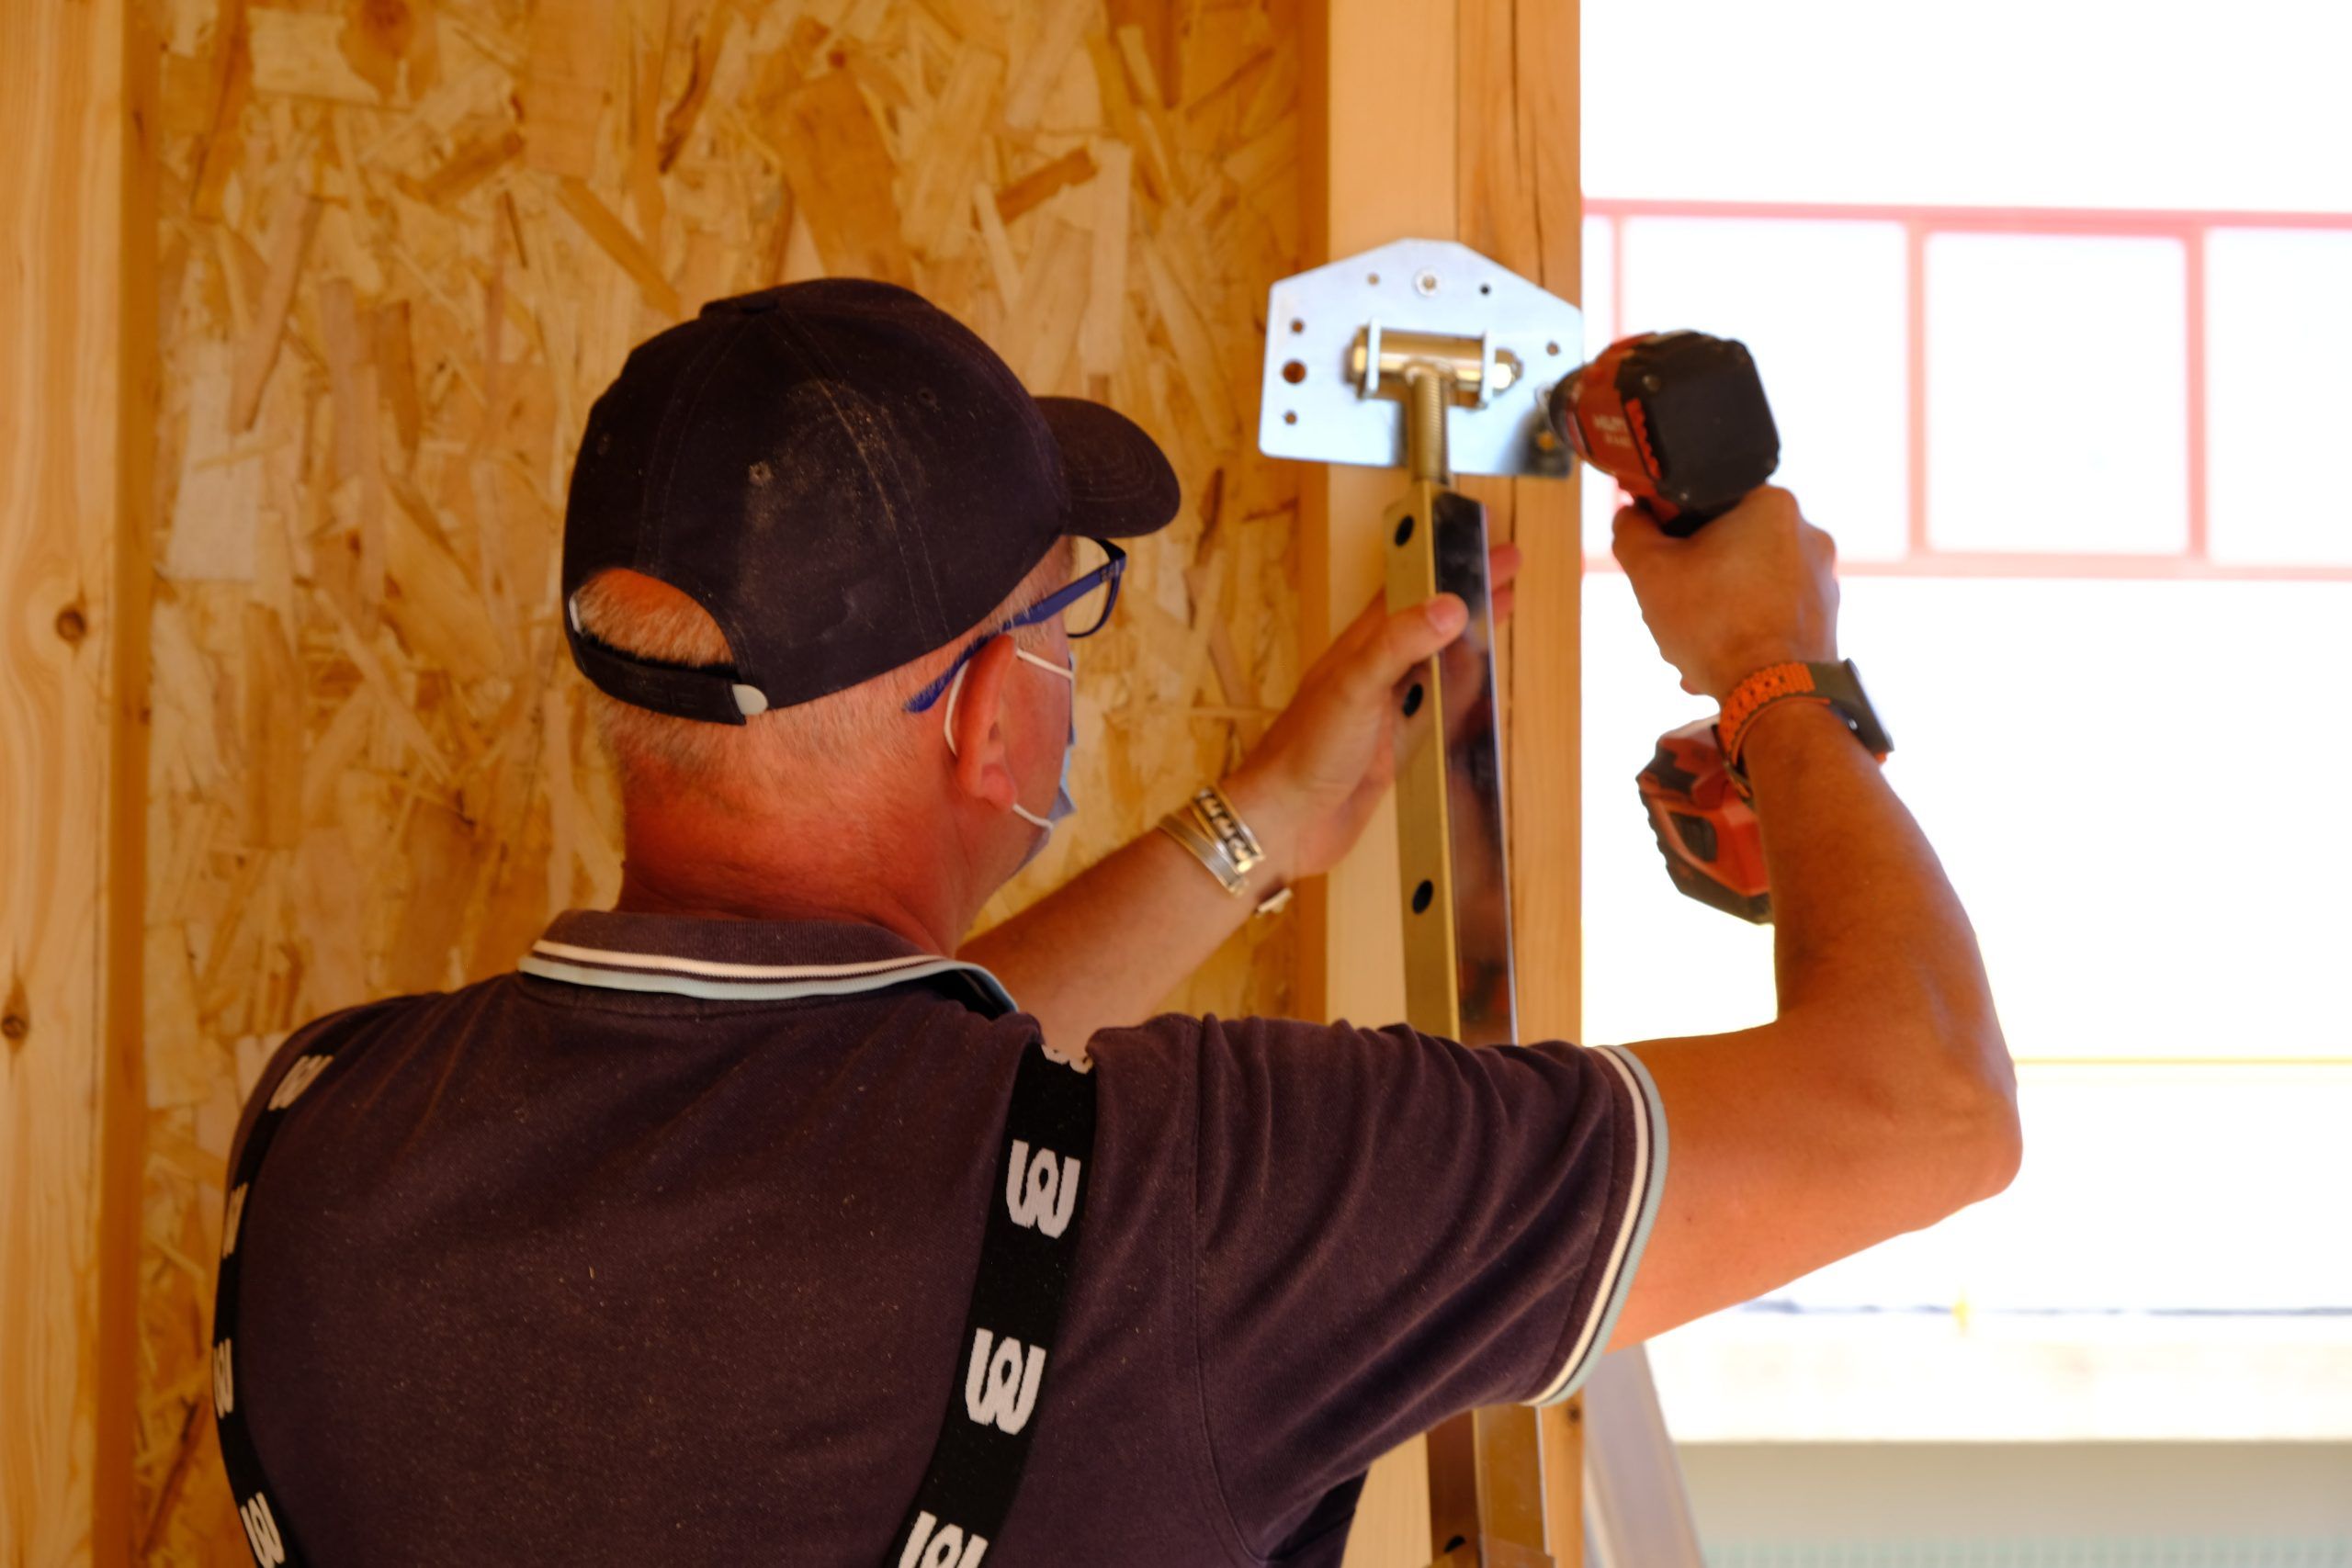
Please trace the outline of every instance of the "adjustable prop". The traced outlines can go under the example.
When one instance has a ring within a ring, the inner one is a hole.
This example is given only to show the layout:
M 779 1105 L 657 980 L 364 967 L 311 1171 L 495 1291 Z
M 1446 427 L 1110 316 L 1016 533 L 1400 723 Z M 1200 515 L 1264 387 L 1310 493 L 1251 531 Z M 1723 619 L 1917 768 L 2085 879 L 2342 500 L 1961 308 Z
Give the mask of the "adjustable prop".
M 1485 506 L 1454 488 L 1455 473 L 1566 478 L 1573 462 L 1547 412 L 1551 389 L 1583 362 L 1579 310 L 1457 243 L 1407 239 L 1276 282 L 1270 296 L 1260 445 L 1272 457 L 1406 468 L 1407 486 L 1383 515 L 1387 605 L 1396 611 L 1451 592 L 1470 610 L 1464 635 L 1408 681 L 1399 702 L 1408 717 L 1430 707 L 1432 723 L 1397 777 L 1398 822 L 1408 1021 L 1418 1030 L 1477 1046 L 1515 1041 L 1517 1029 L 1501 741 L 1498 718 Z M 1477 1410 L 1447 1421 L 1428 1435 L 1432 1559 L 1439 1568 L 1545 1568 L 1578 1558 L 1578 1545 L 1554 1540 L 1544 1499 L 1573 1495 L 1572 1458 L 1545 1440 L 1535 1408 L 1519 1404 Z M 1627 1429 L 1600 1432 L 1597 1404 L 1587 1420 L 1614 1462 L 1588 1468 L 1623 1499 L 1594 1498 L 1600 1558 L 1650 1568 L 1697 1568 L 1700 1559 L 1679 1472 L 1639 1352 L 1606 1359 L 1591 1387 L 1608 1386 Z M 1626 1520 L 1623 1547 L 1611 1540 L 1610 1519 Z

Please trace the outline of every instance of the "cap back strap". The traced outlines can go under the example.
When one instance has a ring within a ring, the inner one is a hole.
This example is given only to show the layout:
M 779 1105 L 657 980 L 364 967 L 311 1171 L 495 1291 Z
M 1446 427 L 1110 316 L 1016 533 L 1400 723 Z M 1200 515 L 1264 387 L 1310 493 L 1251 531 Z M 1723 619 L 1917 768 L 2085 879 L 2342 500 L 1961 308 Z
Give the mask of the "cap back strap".
M 575 663 L 594 685 L 618 700 L 669 716 L 707 722 L 740 726 L 770 706 L 764 693 L 742 682 L 732 664 L 690 667 L 645 659 L 611 647 L 586 632 L 578 623 L 576 608 L 568 603 L 564 626 Z

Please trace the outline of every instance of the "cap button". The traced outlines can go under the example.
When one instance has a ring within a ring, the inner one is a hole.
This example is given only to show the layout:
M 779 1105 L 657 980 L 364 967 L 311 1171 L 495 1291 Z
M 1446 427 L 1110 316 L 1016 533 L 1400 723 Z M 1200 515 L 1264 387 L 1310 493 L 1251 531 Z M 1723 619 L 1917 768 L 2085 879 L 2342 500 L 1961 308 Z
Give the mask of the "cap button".
M 744 299 L 738 307 L 742 313 L 766 313 L 774 310 L 777 305 L 775 299 L 768 295 Z

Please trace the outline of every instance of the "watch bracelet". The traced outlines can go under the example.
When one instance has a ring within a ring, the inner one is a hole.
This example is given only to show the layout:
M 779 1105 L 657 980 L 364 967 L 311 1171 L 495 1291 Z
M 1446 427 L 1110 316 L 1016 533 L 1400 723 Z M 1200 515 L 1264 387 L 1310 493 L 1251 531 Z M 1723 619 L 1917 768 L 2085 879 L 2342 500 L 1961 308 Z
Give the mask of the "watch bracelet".
M 1817 694 L 1810 666 L 1801 661 L 1783 661 L 1753 671 L 1735 684 L 1721 705 L 1717 725 L 1718 739 L 1727 763 L 1735 766 L 1749 728 L 1763 709 L 1783 700 L 1804 698 L 1824 702 L 1827 699 Z
M 1246 896 L 1250 873 L 1267 860 L 1261 845 L 1217 784 L 1204 784 L 1181 807 L 1165 815 L 1157 827 L 1193 854 L 1232 896 Z M 1287 907 L 1295 890 L 1285 885 L 1258 902 L 1252 913 L 1269 915 Z
M 1211 872 L 1228 894 L 1240 897 L 1246 891 L 1246 877 L 1224 851 L 1224 846 L 1204 829 L 1188 808 L 1180 808 L 1165 815 L 1157 825 L 1158 829 L 1187 850 Z
M 1210 783 L 1195 792 L 1188 805 L 1192 814 L 1208 834 L 1221 844 L 1228 859 L 1245 875 L 1266 859 L 1258 840 L 1218 786 Z
M 1814 665 L 1799 661 L 1788 661 L 1754 671 L 1735 685 L 1719 710 L 1715 734 L 1728 776 L 1741 799 L 1752 799 L 1752 790 L 1741 758 L 1757 720 L 1769 709 L 1793 701 L 1828 708 L 1838 716 L 1857 739 L 1882 762 L 1892 749 L 1865 696 L 1859 713 L 1849 705 L 1834 686 L 1824 687 Z M 1820 667 L 1833 678 L 1842 672 L 1849 682 L 1854 679 L 1851 660 Z

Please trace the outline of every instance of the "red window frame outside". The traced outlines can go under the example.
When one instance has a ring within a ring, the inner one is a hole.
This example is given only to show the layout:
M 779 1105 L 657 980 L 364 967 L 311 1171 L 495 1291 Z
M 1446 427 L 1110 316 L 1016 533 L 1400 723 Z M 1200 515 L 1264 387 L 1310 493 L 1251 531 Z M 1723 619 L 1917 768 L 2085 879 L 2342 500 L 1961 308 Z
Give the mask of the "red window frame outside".
M 1841 559 L 1841 576 L 1989 577 L 2352 581 L 2352 563 L 2230 563 L 2213 559 L 2209 550 L 2205 239 L 2216 229 L 2312 230 L 2352 233 L 2352 214 L 1950 207 L 1619 198 L 1587 195 L 1584 216 L 1610 219 L 1611 318 L 1606 344 L 1624 336 L 1624 220 L 1655 218 L 1900 223 L 1905 234 L 1908 506 L 1905 555 L 1893 559 Z M 1938 549 L 1928 536 L 1928 387 L 1925 337 L 1927 241 L 1937 233 L 1997 233 L 2033 236 L 2168 238 L 2181 242 L 2186 258 L 2186 475 L 2188 513 L 2188 538 L 2181 551 L 2161 554 L 2094 554 Z M 1616 564 L 1606 554 L 1588 558 L 1587 570 L 1614 571 Z

